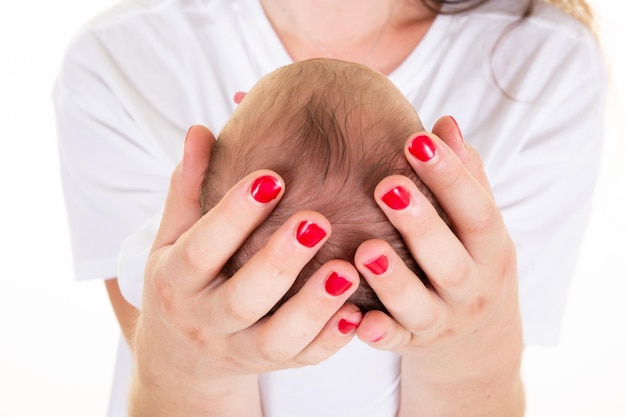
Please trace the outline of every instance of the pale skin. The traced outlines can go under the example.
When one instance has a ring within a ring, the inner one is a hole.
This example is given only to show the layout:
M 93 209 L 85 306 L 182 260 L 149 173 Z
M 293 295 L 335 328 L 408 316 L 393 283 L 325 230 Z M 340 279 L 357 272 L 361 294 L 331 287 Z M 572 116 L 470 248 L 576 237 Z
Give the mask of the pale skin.
M 442 117 L 427 135 L 430 159 L 422 161 L 409 152 L 414 136 L 407 138 L 406 158 L 443 206 L 454 225 L 454 235 L 408 178 L 389 176 L 378 185 L 373 197 L 404 237 L 407 245 L 434 286 L 427 289 L 382 240 L 366 241 L 359 247 L 353 264 L 334 260 L 322 266 L 300 292 L 269 318 L 261 319 L 287 290 L 299 272 L 332 232 L 332 225 L 319 213 L 307 211 L 295 213 L 273 236 L 266 247 L 258 253 L 229 281 L 220 276 L 219 270 L 257 224 L 267 217 L 285 191 L 280 175 L 270 171 L 256 171 L 240 181 L 215 208 L 200 219 L 197 196 L 215 137 L 203 126 L 192 127 L 187 134 L 183 159 L 173 174 L 162 221 L 147 264 L 141 313 L 122 299 L 115 278 L 106 284 L 114 309 L 137 363 L 129 399 L 131 416 L 263 416 L 257 379 L 260 372 L 319 363 L 335 353 L 356 336 L 376 349 L 390 350 L 402 355 L 402 380 L 399 416 L 522 416 L 525 405 L 519 369 L 522 347 L 515 250 L 493 197 L 478 154 L 465 142 L 453 118 Z M 335 32 L 336 39 L 347 39 L 341 31 L 359 34 L 362 40 L 381 32 L 374 19 L 390 9 L 390 1 L 314 2 L 320 11 L 330 7 L 342 9 L 325 15 L 319 34 Z M 400 2 L 394 9 L 403 11 L 381 38 L 381 45 L 401 39 L 396 49 L 381 48 L 387 55 L 378 69 L 388 73 L 416 44 L 415 38 L 403 35 L 425 32 L 433 16 L 416 2 Z M 358 270 L 386 304 L 392 316 L 374 310 L 363 316 L 357 308 L 345 302 L 358 285 Z M 282 190 L 276 199 L 262 204 L 249 193 L 252 182 L 264 174 L 275 177 Z M 304 220 L 317 224 L 327 235 L 309 248 L 296 240 L 297 225 Z M 301 35 L 281 36 L 295 60 L 319 55 Z M 335 297 L 324 291 L 324 282 L 333 271 L 354 284 L 344 293 Z M 408 206 L 397 210 L 384 203 L 383 196 L 399 186 L 410 196 Z M 283 15 L 265 1 L 266 10 L 279 35 L 290 31 Z M 313 12 L 308 2 L 282 1 L 283 5 L 293 7 L 293 16 Z M 374 274 L 367 266 L 384 255 L 389 262 L 385 272 Z M 324 44 L 340 52 L 348 44 L 325 37 Z M 344 25 L 330 20 L 342 18 L 349 9 L 353 17 Z M 356 328 L 340 331 L 340 321 L 358 324 Z M 360 51 L 369 53 L 372 49 L 363 44 Z M 370 26 L 358 24 L 369 17 Z M 359 52 L 357 41 L 350 53 Z

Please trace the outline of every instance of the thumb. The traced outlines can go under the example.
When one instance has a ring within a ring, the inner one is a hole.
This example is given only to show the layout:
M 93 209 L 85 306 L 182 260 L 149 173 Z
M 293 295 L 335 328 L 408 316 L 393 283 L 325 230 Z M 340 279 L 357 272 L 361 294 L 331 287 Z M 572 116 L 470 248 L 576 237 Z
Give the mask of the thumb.
M 437 120 L 433 127 L 432 132 L 445 142 L 448 147 L 455 153 L 463 165 L 482 186 L 487 192 L 491 194 L 491 187 L 485 171 L 482 160 L 478 152 L 471 146 L 465 142 L 464 138 L 459 126 L 456 121 L 452 116 L 443 116 Z
M 160 226 L 151 251 L 152 252 L 162 247 L 173 244 L 181 235 L 200 219 L 199 194 L 204 174 L 208 165 L 215 140 L 213 133 L 207 127 L 196 125 L 190 128 L 186 135 L 182 160 L 177 166 L 171 176 L 170 185 Z

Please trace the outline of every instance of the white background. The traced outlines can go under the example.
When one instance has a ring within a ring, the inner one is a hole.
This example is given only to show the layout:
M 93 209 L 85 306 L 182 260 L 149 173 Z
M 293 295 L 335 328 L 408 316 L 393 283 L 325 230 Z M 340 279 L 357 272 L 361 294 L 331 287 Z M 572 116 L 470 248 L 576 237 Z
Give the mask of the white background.
M 0 197 L 0 417 L 31 416 L 97 417 L 105 415 L 118 331 L 101 282 L 73 282 L 69 243 L 59 180 L 53 113 L 49 97 L 52 84 L 64 49 L 73 33 L 88 18 L 112 4 L 113 0 L 56 0 L 14 1 L 4 0 L 0 6 Z M 561 345 L 556 348 L 527 348 L 523 370 L 527 383 L 528 417 L 626 417 L 626 201 L 625 136 L 626 100 L 625 8 L 622 1 L 591 0 L 597 11 L 601 34 L 611 73 L 606 154 L 592 219 L 573 286 Z

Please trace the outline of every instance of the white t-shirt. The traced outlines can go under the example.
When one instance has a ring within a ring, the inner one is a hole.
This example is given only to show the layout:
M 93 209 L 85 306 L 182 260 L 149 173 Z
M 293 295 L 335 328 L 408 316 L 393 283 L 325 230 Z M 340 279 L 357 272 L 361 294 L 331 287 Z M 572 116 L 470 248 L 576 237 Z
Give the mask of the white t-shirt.
M 54 91 L 62 172 L 78 279 L 118 277 L 125 298 L 139 306 L 145 256 L 156 228 L 173 169 L 181 157 L 185 132 L 191 124 L 205 124 L 218 133 L 236 106 L 232 97 L 239 91 L 246 91 L 263 75 L 291 61 L 257 0 L 134 0 L 125 2 L 87 24 L 70 45 Z M 594 39 L 580 23 L 549 6 L 539 5 L 532 17 L 515 27 L 520 5 L 518 0 L 494 0 L 469 13 L 438 16 L 420 44 L 389 77 L 415 106 L 425 126 L 430 127 L 440 115 L 451 114 L 457 119 L 467 141 L 480 151 L 497 200 L 518 250 L 521 306 L 526 344 L 554 344 L 557 340 L 569 284 L 588 213 L 600 156 L 605 80 L 603 61 Z M 342 416 L 395 416 L 399 383 L 399 358 L 389 352 L 378 352 L 355 340 L 329 360 L 317 366 L 262 375 L 261 385 L 264 407 L 267 417 Z M 123 416 L 131 359 L 122 341 L 109 416 Z

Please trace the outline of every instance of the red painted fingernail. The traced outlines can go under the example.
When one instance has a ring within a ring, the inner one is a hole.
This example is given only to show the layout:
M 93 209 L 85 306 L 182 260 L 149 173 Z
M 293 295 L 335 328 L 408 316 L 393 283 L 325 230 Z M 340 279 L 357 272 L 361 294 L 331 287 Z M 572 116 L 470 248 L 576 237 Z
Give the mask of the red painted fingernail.
M 340 275 L 335 272 L 332 272 L 326 281 L 325 285 L 325 289 L 328 294 L 332 296 L 338 296 L 344 293 L 352 286 L 352 282 L 348 281 L 344 277 Z
M 269 175 L 265 175 L 258 178 L 252 184 L 250 192 L 253 198 L 257 201 L 261 203 L 268 203 L 276 198 L 280 192 L 281 192 L 282 188 L 278 179 L 274 177 Z
M 395 210 L 401 210 L 409 206 L 410 200 L 410 195 L 406 189 L 402 187 L 398 186 L 393 188 L 385 193 L 381 198 L 384 203 L 391 208 Z
M 352 332 L 357 328 L 359 324 L 351 322 L 345 319 L 340 319 L 337 325 L 339 332 L 343 334 L 348 334 Z
M 453 121 L 456 126 L 459 137 L 460 137 L 461 143 L 464 143 L 465 141 L 462 133 L 458 123 L 454 117 L 453 116 L 449 116 L 452 121 Z
M 233 99 L 236 104 L 240 104 L 243 99 L 246 95 L 246 93 L 244 92 L 243 92 L 240 91 L 236 92 L 233 98 Z
M 380 275 L 384 273 L 387 269 L 389 264 L 388 259 L 385 255 L 382 255 L 365 265 L 374 275 Z
M 297 228 L 296 234 L 296 238 L 300 244 L 309 248 L 314 246 L 322 240 L 326 235 L 326 231 L 314 223 L 307 221 L 302 221 Z
M 427 162 L 435 156 L 436 152 L 436 148 L 434 143 L 430 137 L 426 135 L 419 135 L 412 140 L 410 144 L 408 149 L 410 154 L 422 162 Z

